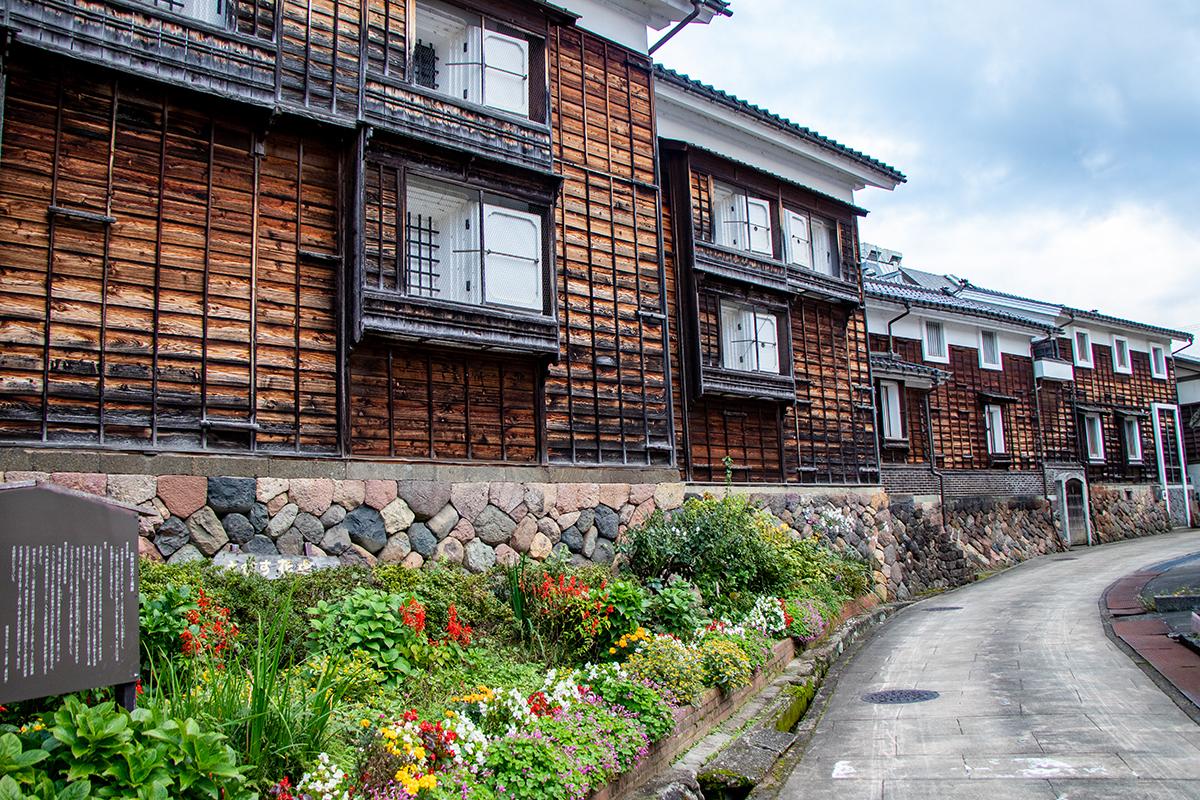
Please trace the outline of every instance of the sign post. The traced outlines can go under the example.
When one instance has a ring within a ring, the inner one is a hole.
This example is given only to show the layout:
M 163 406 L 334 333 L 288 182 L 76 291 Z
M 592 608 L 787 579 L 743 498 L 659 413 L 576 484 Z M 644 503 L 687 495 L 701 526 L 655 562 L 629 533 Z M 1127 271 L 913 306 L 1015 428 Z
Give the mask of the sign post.
M 130 709 L 135 702 L 135 684 L 139 677 L 137 514 L 131 509 L 51 485 L 14 484 L 0 487 L 0 704 L 109 685 L 116 687 L 117 700 Z

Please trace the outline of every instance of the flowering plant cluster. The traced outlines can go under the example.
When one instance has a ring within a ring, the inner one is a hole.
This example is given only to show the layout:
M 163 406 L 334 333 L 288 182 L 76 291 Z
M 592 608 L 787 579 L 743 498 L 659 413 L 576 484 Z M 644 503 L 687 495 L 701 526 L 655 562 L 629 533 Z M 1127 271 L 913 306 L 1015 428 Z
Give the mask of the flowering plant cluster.
M 782 599 L 764 596 L 760 596 L 746 616 L 742 623 L 745 627 L 757 630 L 773 638 L 780 638 L 786 635 L 788 627 L 793 621 L 787 609 L 786 601 Z
M 540 581 L 531 578 L 522 589 L 532 603 L 530 622 L 542 641 L 558 652 L 561 660 L 575 661 L 586 658 L 611 627 L 614 607 L 609 601 L 609 591 L 605 581 L 594 587 L 577 576 L 559 575 L 555 577 L 546 571 Z
M 230 609 L 217 604 L 201 589 L 196 602 L 196 607 L 186 612 L 187 627 L 180 634 L 182 653 L 188 656 L 195 656 L 203 653 L 208 654 L 219 660 L 235 645 L 235 641 L 239 634 L 239 627 L 230 621 Z

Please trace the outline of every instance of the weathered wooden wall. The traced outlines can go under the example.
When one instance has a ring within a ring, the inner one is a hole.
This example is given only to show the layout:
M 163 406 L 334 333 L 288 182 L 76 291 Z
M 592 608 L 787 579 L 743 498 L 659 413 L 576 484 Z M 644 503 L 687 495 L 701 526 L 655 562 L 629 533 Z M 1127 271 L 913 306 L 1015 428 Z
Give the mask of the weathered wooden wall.
M 350 361 L 350 451 L 353 455 L 432 460 L 537 462 L 540 434 L 537 410 L 539 370 L 532 360 L 482 356 L 393 346 L 370 341 L 356 348 Z
M 89 71 L 21 49 L 11 61 L 0 173 L 0 435 L 7 441 L 91 443 L 169 448 L 333 452 L 337 449 L 336 267 L 340 170 L 336 139 L 218 105 L 214 101 L 95 69 Z
M 1168 358 L 1168 376 L 1165 380 L 1152 378 L 1148 352 L 1130 351 L 1131 374 L 1119 374 L 1114 371 L 1111 346 L 1093 343 L 1093 368 L 1074 368 L 1074 414 L 1080 404 L 1105 409 L 1100 415 L 1104 427 L 1105 463 L 1087 464 L 1089 478 L 1094 480 L 1142 482 L 1158 480 L 1156 456 L 1157 451 L 1149 412 L 1152 403 L 1175 404 L 1177 400 L 1174 365 Z M 1116 412 L 1121 409 L 1145 412 L 1147 416 L 1140 418 L 1143 459 L 1142 465 L 1129 464 L 1121 444 L 1120 417 Z M 1073 361 L 1073 342 L 1068 338 L 1060 338 L 1060 350 L 1063 358 Z M 1078 431 L 1076 458 L 1087 463 L 1083 433 Z M 1072 396 L 1068 393 L 1063 399 L 1069 408 Z
M 559 360 L 551 365 L 546 383 L 547 445 L 551 462 L 663 465 L 673 464 L 664 297 L 659 270 L 658 222 L 660 197 L 655 172 L 655 135 L 649 60 L 579 29 L 558 28 L 551 37 L 549 59 L 555 170 L 563 176 L 562 194 L 556 209 L 557 235 L 558 302 L 562 342 Z
M 1003 370 L 985 370 L 980 367 L 978 349 L 950 345 L 950 364 L 928 364 L 952 372 L 952 377 L 933 389 L 929 396 L 930 418 L 940 469 L 993 469 L 1028 470 L 1040 467 L 1032 361 L 1031 357 L 1002 353 Z M 882 457 L 886 464 L 928 464 L 929 446 L 920 391 L 906 389 L 905 428 L 911 445 L 907 451 L 884 448 Z M 1005 408 L 1004 435 L 1009 463 L 993 463 L 988 452 L 982 393 L 1016 398 L 1014 402 L 998 403 Z M 922 364 L 922 349 L 920 340 L 895 337 L 895 351 L 903 360 Z M 872 346 L 875 352 L 888 352 L 888 337 L 872 334 Z
M 1200 464 L 1200 403 L 1180 406 L 1180 411 L 1183 427 L 1183 434 L 1187 464 Z
M 678 447 L 687 476 L 698 481 L 723 481 L 725 456 L 733 459 L 733 480 L 746 482 L 851 484 L 878 481 L 865 316 L 861 306 L 779 293 L 771 295 L 789 309 L 792 365 L 796 386 L 794 399 L 782 402 L 710 395 L 695 397 L 697 382 L 694 370 L 718 363 L 718 349 L 710 303 L 689 277 L 687 259 L 695 236 L 711 239 L 707 175 L 687 168 L 684 181 L 673 189 L 672 201 L 683 204 L 684 213 L 665 213 L 667 282 L 671 297 L 671 319 L 680 332 L 672 348 L 673 377 L 678 403 Z M 838 221 L 846 277 L 857 283 L 857 227 L 853 218 L 822 205 L 820 209 Z M 696 309 L 695 333 L 700 339 L 700 347 L 687 340 L 689 307 Z M 761 291 L 744 285 L 739 291 L 749 300 Z M 781 328 L 781 353 L 787 354 L 789 348 Z M 736 284 L 727 284 L 725 291 L 736 290 Z M 779 188 L 766 196 L 778 196 Z M 698 356 L 703 364 L 691 363 Z

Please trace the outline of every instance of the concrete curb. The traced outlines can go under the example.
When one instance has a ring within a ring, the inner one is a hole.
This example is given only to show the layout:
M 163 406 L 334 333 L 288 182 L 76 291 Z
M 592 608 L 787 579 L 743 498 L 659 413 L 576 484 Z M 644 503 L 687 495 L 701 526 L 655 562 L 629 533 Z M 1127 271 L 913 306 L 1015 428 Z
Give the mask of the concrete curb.
M 1123 600 L 1116 606 L 1110 605 L 1110 595 L 1118 591 L 1136 593 L 1163 570 L 1154 571 L 1156 567 L 1170 562 L 1155 562 L 1144 566 L 1116 580 L 1105 589 L 1098 601 L 1098 609 L 1105 636 L 1134 662 L 1161 691 L 1194 722 L 1200 725 L 1200 707 L 1178 688 L 1173 681 L 1157 669 L 1143 653 L 1122 638 L 1114 629 L 1114 621 L 1136 616 Z

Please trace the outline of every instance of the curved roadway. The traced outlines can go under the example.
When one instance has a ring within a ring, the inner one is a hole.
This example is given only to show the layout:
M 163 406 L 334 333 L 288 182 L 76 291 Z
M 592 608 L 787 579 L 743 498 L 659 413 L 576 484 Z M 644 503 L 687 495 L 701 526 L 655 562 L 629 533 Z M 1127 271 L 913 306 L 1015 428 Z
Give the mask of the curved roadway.
M 1174 800 L 1200 797 L 1200 728 L 1122 651 L 1105 636 L 1097 603 L 1108 584 L 1138 568 L 1200 549 L 1200 533 L 1194 531 L 1130 541 L 1044 557 L 990 579 L 924 601 L 905 610 L 868 642 L 844 669 L 803 756 L 778 795 L 781 800 L 958 800 L 985 799 Z M 869 705 L 860 696 L 878 690 L 915 688 L 940 692 L 936 700 L 906 705 Z

